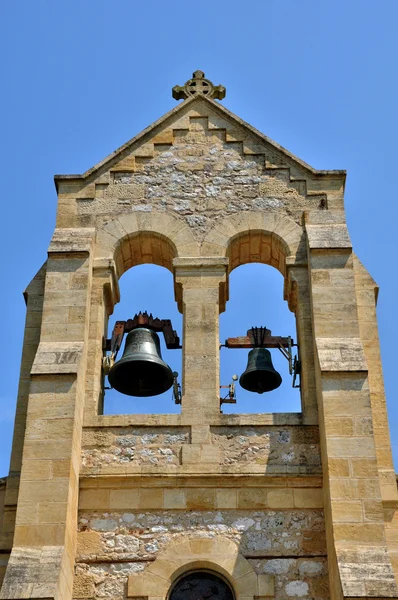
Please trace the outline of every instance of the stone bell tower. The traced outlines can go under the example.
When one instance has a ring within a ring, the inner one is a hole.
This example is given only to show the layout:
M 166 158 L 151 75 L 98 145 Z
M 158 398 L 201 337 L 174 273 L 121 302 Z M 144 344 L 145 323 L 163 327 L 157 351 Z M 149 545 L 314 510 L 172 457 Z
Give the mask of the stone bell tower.
M 375 310 L 376 285 L 353 251 L 346 225 L 343 199 L 345 171 L 315 170 L 220 105 L 226 89 L 212 84 L 199 70 L 184 86 L 173 87 L 173 96 L 182 103 L 83 175 L 57 175 L 58 207 L 56 227 L 45 262 L 26 290 L 27 315 L 10 472 L 6 479 L 0 560 L 4 570 L 0 599 L 124 599 L 171 600 L 207 598 L 300 600 L 398 598 L 394 571 L 398 570 L 397 486 L 391 456 Z M 221 414 L 219 371 L 219 316 L 227 304 L 229 272 L 248 261 L 275 266 L 284 276 L 284 298 L 297 321 L 302 413 L 254 414 Z M 168 267 L 174 277 L 176 303 L 183 315 L 183 369 L 181 414 L 101 415 L 108 319 L 119 299 L 118 279 L 127 270 L 144 262 Z M 246 456 L 252 446 L 258 448 L 252 460 Z M 148 462 L 148 449 L 158 461 Z

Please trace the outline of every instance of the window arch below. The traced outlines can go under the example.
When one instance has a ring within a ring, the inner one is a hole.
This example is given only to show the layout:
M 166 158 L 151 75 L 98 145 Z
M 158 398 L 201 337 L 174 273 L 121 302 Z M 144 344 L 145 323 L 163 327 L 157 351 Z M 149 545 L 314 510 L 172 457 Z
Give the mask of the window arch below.
M 193 571 L 180 578 L 173 586 L 169 596 L 169 600 L 196 600 L 200 599 L 207 600 L 234 600 L 234 595 L 229 585 L 219 576 L 213 573 L 206 571 Z

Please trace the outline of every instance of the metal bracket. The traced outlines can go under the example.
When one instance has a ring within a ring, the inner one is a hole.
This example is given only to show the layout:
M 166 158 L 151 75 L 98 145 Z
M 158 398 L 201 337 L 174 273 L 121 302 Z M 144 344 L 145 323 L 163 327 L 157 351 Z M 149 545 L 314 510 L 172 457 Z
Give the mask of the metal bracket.
M 226 389 L 227 387 L 228 391 L 227 395 L 223 398 L 220 397 L 220 406 L 224 403 L 232 404 L 236 404 L 236 394 L 235 383 L 238 379 L 238 375 L 233 375 L 232 378 L 232 382 L 228 385 L 220 386 L 220 389 Z
M 175 404 L 180 405 L 182 404 L 182 397 L 181 386 L 177 379 L 178 377 L 178 372 L 174 371 L 173 374 L 174 378 L 173 383 L 173 388 L 172 386 L 173 392 L 173 397 Z
M 293 356 L 292 351 L 293 341 L 290 336 L 287 338 L 289 342 L 287 349 L 280 344 L 278 348 L 283 355 L 288 360 L 289 366 L 289 374 L 293 375 L 292 386 L 294 388 L 300 388 L 300 383 L 296 384 L 297 377 L 301 371 L 301 364 L 297 356 Z

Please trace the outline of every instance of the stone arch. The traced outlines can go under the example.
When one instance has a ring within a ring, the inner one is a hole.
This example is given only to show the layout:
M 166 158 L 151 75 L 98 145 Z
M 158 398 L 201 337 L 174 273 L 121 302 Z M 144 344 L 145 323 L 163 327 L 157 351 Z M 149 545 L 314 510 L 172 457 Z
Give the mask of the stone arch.
M 271 212 L 267 213 L 243 212 L 238 215 L 234 215 L 217 222 L 207 235 L 202 246 L 202 252 L 211 253 L 218 256 L 227 256 L 230 260 L 229 267 L 230 271 L 238 266 L 250 262 L 259 262 L 273 266 L 284 275 L 286 274 L 286 264 L 294 262 L 303 253 L 303 229 L 287 216 Z
M 239 551 L 238 544 L 224 537 L 210 538 L 201 538 L 197 537 L 189 539 L 180 539 L 170 543 L 164 551 L 141 573 L 130 575 L 128 582 L 128 597 L 135 598 L 145 597 L 149 600 L 167 599 L 169 591 L 176 580 L 186 573 L 197 570 L 208 570 L 220 575 L 229 582 L 237 600 L 249 600 L 249 598 L 274 598 L 274 576 L 262 574 L 258 575 L 250 564 Z
M 176 247 L 168 238 L 158 233 L 143 231 L 127 235 L 120 239 L 115 247 L 114 256 L 115 265 L 119 276 L 134 266 L 149 263 L 164 267 L 172 272 L 172 261 L 178 254 Z
M 118 218 L 103 218 L 97 230 L 95 255 L 96 259 L 114 260 L 118 277 L 131 267 L 138 264 L 149 263 L 157 264 L 172 270 L 172 259 L 178 256 L 199 256 L 199 244 L 195 239 L 189 226 L 184 222 L 166 212 L 150 212 L 136 213 L 121 214 Z

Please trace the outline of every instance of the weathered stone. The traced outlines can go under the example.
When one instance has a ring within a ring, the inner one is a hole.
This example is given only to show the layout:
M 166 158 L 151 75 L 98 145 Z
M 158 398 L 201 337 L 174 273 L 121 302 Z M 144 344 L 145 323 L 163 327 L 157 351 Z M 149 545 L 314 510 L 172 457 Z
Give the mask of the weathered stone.
M 26 290 L 27 316 L 10 473 L 1 510 L 2 524 L 0 578 L 5 574 L 0 596 L 4 600 L 19 598 L 72 598 L 81 598 L 125 600 L 126 595 L 153 600 L 170 597 L 170 583 L 194 567 L 220 573 L 230 582 L 237 598 L 322 600 L 398 597 L 393 569 L 398 567 L 397 487 L 391 457 L 375 315 L 375 284 L 353 253 L 343 206 L 345 172 L 315 170 L 212 101 L 225 95 L 222 86 L 213 86 L 199 70 L 187 84 L 173 93 L 185 102 L 83 175 L 56 176 L 58 196 L 57 226 L 49 248 L 48 259 Z M 227 308 L 229 271 L 249 262 L 274 266 L 284 278 L 284 296 L 296 316 L 302 411 L 296 414 L 224 414 L 220 413 L 219 314 Z M 106 353 L 107 321 L 120 297 L 118 278 L 131 267 L 149 262 L 165 267 L 173 274 L 176 303 L 184 316 L 181 414 L 99 415 L 104 393 L 103 357 Z

